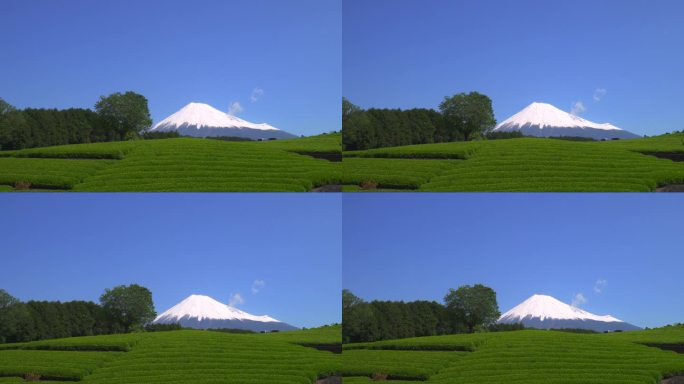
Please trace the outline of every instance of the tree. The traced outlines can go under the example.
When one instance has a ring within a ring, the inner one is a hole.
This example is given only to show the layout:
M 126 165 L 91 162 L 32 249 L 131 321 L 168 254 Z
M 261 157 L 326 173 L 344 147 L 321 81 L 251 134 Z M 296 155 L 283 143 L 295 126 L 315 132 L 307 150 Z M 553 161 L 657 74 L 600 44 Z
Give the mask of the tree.
M 0 117 L 6 115 L 6 114 L 15 110 L 16 110 L 16 108 L 5 101 L 4 99 L 0 98 Z
M 151 290 L 136 284 L 126 286 L 122 285 L 110 289 L 106 289 L 104 294 L 100 298 L 100 303 L 108 316 L 122 325 L 126 333 L 130 332 L 133 328 L 138 328 L 142 327 L 153 320 L 156 315 L 153 304 Z
M 354 306 L 358 304 L 363 303 L 363 300 L 355 295 L 349 290 L 347 289 L 343 289 L 342 294 L 342 307 L 343 311 L 351 309 Z
M 342 103 L 342 121 L 343 123 L 347 121 L 347 120 L 352 114 L 356 112 L 361 111 L 361 108 L 357 106 L 352 103 L 347 99 L 343 96 Z
M 19 300 L 9 294 L 6 290 L 2 289 L 0 289 L 0 311 L 4 310 L 10 306 L 19 302 Z
M 123 94 L 119 93 L 115 93 L 108 96 L 101 96 L 95 107 L 96 111 L 101 118 L 113 127 L 118 134 L 118 139 L 123 140 L 137 137 L 141 131 L 148 129 L 152 123 L 148 107 L 148 100 L 142 95 L 130 91 Z
M 475 284 L 474 286 L 464 285 L 455 290 L 451 288 L 444 298 L 445 305 L 457 322 L 462 322 L 467 328 L 469 333 L 473 333 L 476 326 L 487 326 L 494 323 L 500 315 L 496 298 L 496 294 L 494 290 L 481 284 Z
M 486 134 L 490 130 L 496 125 L 491 99 L 487 96 L 476 92 L 460 93 L 450 97 L 445 97 L 439 107 L 452 131 L 459 134 L 462 140 L 468 141 L 480 135 Z

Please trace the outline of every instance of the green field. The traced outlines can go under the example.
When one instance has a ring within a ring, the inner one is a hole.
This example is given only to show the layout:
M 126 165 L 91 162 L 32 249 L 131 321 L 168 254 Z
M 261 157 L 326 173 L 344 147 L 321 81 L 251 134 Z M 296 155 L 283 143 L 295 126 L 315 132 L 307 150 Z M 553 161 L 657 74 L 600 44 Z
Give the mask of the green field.
M 327 134 L 314 137 L 266 142 L 230 142 L 206 139 L 188 138 L 83 144 L 0 152 L 0 191 L 15 189 L 33 189 L 75 191 L 172 191 L 181 192 L 204 191 L 309 191 L 319 186 L 340 183 L 341 164 L 313 157 L 306 154 L 340 153 L 341 134 Z
M 372 383 L 371 377 L 379 375 L 398 380 L 418 380 L 436 383 L 478 384 L 483 383 L 561 383 L 565 384 L 596 383 L 634 383 L 653 384 L 666 377 L 684 373 L 684 355 L 643 345 L 643 343 L 684 344 L 684 327 L 671 327 L 662 329 L 608 334 L 580 334 L 563 332 L 531 330 L 463 335 L 437 336 L 344 345 L 342 368 L 345 383 Z M 471 347 L 472 351 L 463 351 Z
M 342 173 L 343 183 L 348 191 L 360 190 L 362 185 L 376 185 L 380 189 L 435 191 L 529 191 L 552 192 L 575 191 L 653 191 L 660 187 L 670 184 L 684 183 L 684 163 L 656 157 L 644 153 L 669 153 L 684 154 L 684 134 L 670 134 L 652 138 L 601 142 L 582 142 L 537 138 L 528 138 L 416 145 L 345 152 Z
M 341 327 L 337 326 L 311 330 L 265 334 L 237 334 L 191 330 L 83 337 L 18 344 L 6 344 L 0 351 L 0 382 L 22 382 L 26 375 L 38 375 L 41 380 L 109 384 L 162 383 L 239 383 L 306 384 L 313 383 L 319 378 L 336 374 L 341 370 L 340 355 L 307 347 L 301 344 L 324 344 L 341 342 Z

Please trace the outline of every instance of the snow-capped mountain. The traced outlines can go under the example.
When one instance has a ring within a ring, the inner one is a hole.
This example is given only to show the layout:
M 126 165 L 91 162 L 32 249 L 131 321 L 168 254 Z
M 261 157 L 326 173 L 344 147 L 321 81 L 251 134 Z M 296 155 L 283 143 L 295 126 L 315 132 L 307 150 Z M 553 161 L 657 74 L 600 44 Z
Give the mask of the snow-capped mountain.
M 555 137 L 565 136 L 593 138 L 597 140 L 626 139 L 638 138 L 639 136 L 608 123 L 598 124 L 566 112 L 546 103 L 534 102 L 498 125 L 493 131 L 506 132 L 521 131 L 524 136 Z
M 293 330 L 297 328 L 268 316 L 255 316 L 220 302 L 208 296 L 192 294 L 188 297 L 155 318 L 152 324 L 172 324 L 177 323 L 184 327 L 200 329 L 215 329 L 222 328 L 245 329 L 254 331 Z
M 503 324 L 521 323 L 526 327 L 542 329 L 557 329 L 566 328 L 587 329 L 599 332 L 619 330 L 623 331 L 636 330 L 640 328 L 609 315 L 602 316 L 593 314 L 562 302 L 550 296 L 535 294 L 529 298 L 502 315 L 497 322 Z
M 233 136 L 254 139 L 283 139 L 296 137 L 295 136 L 265 123 L 259 124 L 252 123 L 221 111 L 207 104 L 191 102 L 178 111 L 156 124 L 150 131 L 157 132 L 178 131 L 180 135 L 186 136 L 201 137 Z

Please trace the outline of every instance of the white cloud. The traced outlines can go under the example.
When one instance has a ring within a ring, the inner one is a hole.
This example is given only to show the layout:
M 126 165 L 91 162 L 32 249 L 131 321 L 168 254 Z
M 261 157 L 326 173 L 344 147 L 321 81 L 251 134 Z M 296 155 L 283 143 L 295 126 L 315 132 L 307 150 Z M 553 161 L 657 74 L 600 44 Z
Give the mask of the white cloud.
M 576 101 L 572 106 L 570 114 L 575 115 L 573 116 L 578 116 L 584 112 L 586 111 L 586 109 L 582 101 Z
M 257 88 L 254 88 L 251 94 L 250 98 L 252 102 L 256 102 L 258 101 L 260 97 L 264 95 L 264 90 L 260 88 L 256 87 Z
M 602 293 L 602 292 L 607 285 L 607 280 L 601 279 L 600 279 L 596 281 L 594 287 L 594 292 L 598 294 Z
M 257 279 L 252 283 L 251 290 L 252 294 L 256 295 L 265 284 L 266 283 L 262 280 Z
M 607 93 L 607 90 L 603 88 L 596 88 L 593 95 L 593 99 L 595 102 L 599 102 Z
M 233 116 L 238 114 L 243 111 L 243 108 L 240 103 L 236 101 L 230 104 L 228 114 Z
M 231 297 L 228 304 L 230 306 L 235 306 L 243 304 L 245 302 L 240 293 L 236 293 L 236 294 L 231 295 Z
M 580 307 L 588 301 L 582 293 L 577 293 L 573 298 L 571 305 L 572 306 L 578 308 Z

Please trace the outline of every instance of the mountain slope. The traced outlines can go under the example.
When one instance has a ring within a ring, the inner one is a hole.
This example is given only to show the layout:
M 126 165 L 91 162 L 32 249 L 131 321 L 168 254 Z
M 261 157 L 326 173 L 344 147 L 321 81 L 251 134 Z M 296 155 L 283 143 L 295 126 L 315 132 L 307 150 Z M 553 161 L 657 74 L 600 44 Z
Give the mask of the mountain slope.
M 575 328 L 593 330 L 598 332 L 619 330 L 623 331 L 640 329 L 640 328 L 609 315 L 599 316 L 566 304 L 550 296 L 535 294 L 523 302 L 502 315 L 497 322 L 503 324 L 521 323 L 527 327 L 546 329 Z
M 264 123 L 258 124 L 252 123 L 221 111 L 207 104 L 191 102 L 178 111 L 156 124 L 150 131 L 157 132 L 178 131 L 180 135 L 196 137 L 206 137 L 229 136 L 243 137 L 253 139 L 279 139 L 292 138 L 296 136 Z
M 199 329 L 222 328 L 228 328 L 243 329 L 255 331 L 292 330 L 297 328 L 268 316 L 256 316 L 219 302 L 208 296 L 193 294 L 161 314 L 152 322 L 156 324 L 172 324 L 177 323 L 184 327 Z
M 518 131 L 527 136 L 550 137 L 571 136 L 592 138 L 597 140 L 626 139 L 638 138 L 639 136 L 608 123 L 598 124 L 563 111 L 547 103 L 534 102 L 498 125 L 493 131 L 507 132 Z

